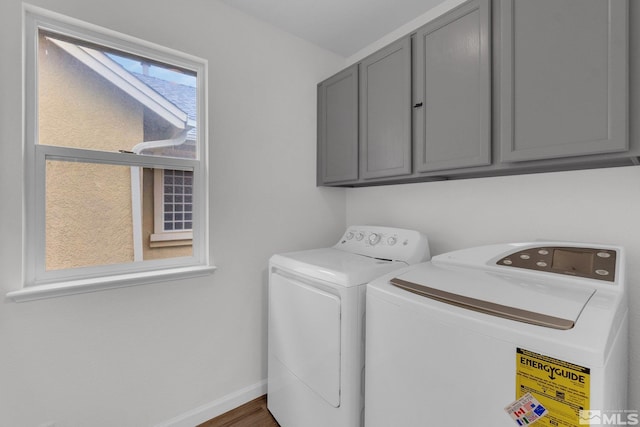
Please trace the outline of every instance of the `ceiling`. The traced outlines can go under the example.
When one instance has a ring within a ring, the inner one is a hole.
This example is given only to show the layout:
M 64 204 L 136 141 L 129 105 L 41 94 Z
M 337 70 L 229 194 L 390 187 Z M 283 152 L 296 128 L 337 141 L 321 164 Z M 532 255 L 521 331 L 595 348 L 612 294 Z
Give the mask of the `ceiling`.
M 344 57 L 348 57 L 406 23 L 423 14 L 445 0 L 221 0 L 225 3 L 246 13 Z

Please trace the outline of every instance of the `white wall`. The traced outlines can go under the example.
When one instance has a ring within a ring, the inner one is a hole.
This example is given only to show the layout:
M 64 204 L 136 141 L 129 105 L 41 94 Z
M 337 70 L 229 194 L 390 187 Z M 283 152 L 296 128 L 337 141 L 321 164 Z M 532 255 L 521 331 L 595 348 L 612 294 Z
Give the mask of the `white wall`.
M 433 255 L 457 249 L 498 242 L 527 241 L 533 239 L 549 239 L 609 243 L 625 246 L 627 250 L 630 316 L 630 408 L 640 410 L 640 166 L 632 167 L 516 176 L 351 189 L 347 190 L 347 224 L 361 224 L 386 225 L 418 229 L 429 235 Z M 632 1 L 630 5 L 630 138 L 635 141 L 640 140 L 640 3 Z M 427 13 L 350 57 L 346 62 L 353 63 L 429 21 L 444 11 L 459 4 L 461 0 L 446 0 L 442 6 Z
M 178 2 L 147 0 L 34 0 L 33 4 L 124 33 L 208 59 L 209 76 L 212 254 L 218 269 L 211 277 L 155 284 L 25 303 L 0 302 L 0 427 L 36 427 L 53 420 L 57 427 L 150 427 L 266 379 L 266 268 L 271 253 L 333 244 L 345 227 L 345 190 L 315 188 L 316 112 L 316 83 L 345 65 L 343 59 L 252 19 L 215 0 L 186 0 Z M 21 88 L 21 1 L 15 0 L 0 1 L 0 237 L 0 293 L 21 288 L 22 215 Z

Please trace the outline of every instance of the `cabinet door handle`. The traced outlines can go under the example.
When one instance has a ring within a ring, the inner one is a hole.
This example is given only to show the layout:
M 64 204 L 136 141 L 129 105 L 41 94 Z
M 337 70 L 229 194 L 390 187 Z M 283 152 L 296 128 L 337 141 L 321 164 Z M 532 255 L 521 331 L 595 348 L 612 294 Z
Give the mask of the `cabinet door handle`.
M 423 106 L 423 103 L 421 102 L 417 103 L 412 107 L 415 108 L 419 108 Z

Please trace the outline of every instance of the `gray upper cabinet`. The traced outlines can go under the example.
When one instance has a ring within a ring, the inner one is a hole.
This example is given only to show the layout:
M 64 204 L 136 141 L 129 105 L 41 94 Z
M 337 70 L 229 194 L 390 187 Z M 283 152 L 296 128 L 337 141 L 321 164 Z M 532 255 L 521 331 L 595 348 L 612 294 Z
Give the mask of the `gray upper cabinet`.
M 503 0 L 500 4 L 500 150 L 501 162 L 514 162 L 627 151 L 628 147 L 628 4 L 627 0 Z
M 414 156 L 414 164 L 416 172 L 427 172 L 487 165 L 491 163 L 491 97 L 490 0 L 473 0 L 431 22 L 417 31 L 414 43 Z
M 640 140 L 633 135 L 637 127 L 631 117 L 637 116 L 638 74 L 635 67 L 640 45 L 636 23 L 640 22 L 640 0 L 468 0 L 413 32 L 318 85 L 318 185 L 359 186 L 630 165 L 640 162 Z
M 326 80 L 318 85 L 318 115 L 317 175 L 318 185 L 350 182 L 358 179 L 358 66 L 355 65 Z
M 411 49 L 410 38 L 406 37 L 366 58 L 360 64 L 360 178 L 367 179 L 407 175 L 411 173 Z

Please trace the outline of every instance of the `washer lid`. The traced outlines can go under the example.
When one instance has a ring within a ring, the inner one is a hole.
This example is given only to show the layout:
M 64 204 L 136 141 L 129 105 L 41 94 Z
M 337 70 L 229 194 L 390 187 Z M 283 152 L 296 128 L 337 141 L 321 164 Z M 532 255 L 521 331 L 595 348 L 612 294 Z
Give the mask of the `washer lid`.
M 423 296 L 450 304 L 500 317 L 557 329 L 569 329 L 573 327 L 583 309 L 595 291 L 591 286 L 583 288 L 552 280 L 548 278 L 538 280 L 526 277 L 521 277 L 449 266 L 440 266 L 429 263 L 422 263 L 390 280 L 394 285 Z
M 317 249 L 273 255 L 270 261 L 272 266 L 285 269 L 291 272 L 346 287 L 356 286 L 367 283 L 384 274 L 408 266 L 403 262 L 378 259 L 343 251 L 335 248 L 323 248 Z

